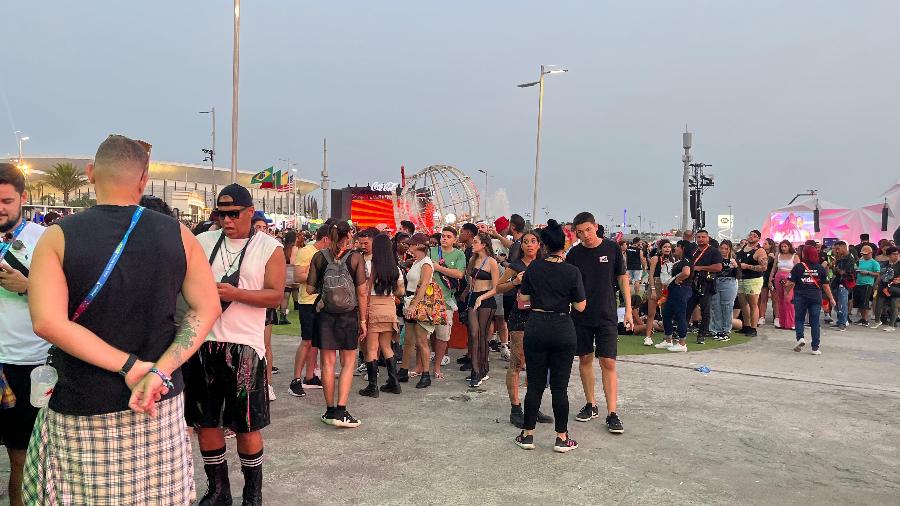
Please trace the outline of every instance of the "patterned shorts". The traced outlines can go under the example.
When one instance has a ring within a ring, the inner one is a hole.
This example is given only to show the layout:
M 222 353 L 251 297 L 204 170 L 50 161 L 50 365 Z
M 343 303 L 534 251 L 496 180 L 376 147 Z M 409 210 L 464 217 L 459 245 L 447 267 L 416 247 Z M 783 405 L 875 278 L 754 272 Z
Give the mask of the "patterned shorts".
M 24 503 L 31 505 L 82 504 L 105 505 L 188 505 L 195 497 L 191 443 L 184 421 L 184 398 L 180 395 L 157 404 L 158 414 L 154 417 L 129 411 L 89 416 L 64 415 L 45 408 L 40 411 L 27 452 L 23 490 Z

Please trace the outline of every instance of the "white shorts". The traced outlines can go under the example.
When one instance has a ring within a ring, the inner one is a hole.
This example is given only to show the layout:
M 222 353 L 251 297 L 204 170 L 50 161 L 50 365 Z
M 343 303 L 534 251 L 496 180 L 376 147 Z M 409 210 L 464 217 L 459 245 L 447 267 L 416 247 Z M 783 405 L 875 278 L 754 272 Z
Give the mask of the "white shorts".
M 453 323 L 454 315 L 454 311 L 448 308 L 446 311 L 447 320 L 447 324 L 443 325 L 439 325 L 435 327 L 434 335 L 436 339 L 443 342 L 447 342 L 450 340 Z

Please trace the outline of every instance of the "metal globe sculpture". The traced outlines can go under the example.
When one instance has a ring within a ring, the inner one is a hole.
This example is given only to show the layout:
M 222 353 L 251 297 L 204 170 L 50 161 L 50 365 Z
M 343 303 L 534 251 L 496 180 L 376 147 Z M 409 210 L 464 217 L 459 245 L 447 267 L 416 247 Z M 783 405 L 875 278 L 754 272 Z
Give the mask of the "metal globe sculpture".
M 471 178 L 455 167 L 447 165 L 430 165 L 407 179 L 398 203 L 398 214 L 403 217 L 408 216 L 418 229 L 424 229 L 432 232 L 439 231 L 441 227 L 479 219 L 479 194 Z

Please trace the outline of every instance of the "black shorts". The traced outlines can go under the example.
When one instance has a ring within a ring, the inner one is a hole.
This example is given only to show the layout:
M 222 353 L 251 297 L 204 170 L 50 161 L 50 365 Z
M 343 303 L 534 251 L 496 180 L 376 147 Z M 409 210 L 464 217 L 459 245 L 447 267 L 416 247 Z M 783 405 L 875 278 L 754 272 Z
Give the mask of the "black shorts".
M 274 325 L 278 323 L 278 314 L 276 309 L 272 308 L 267 308 L 266 311 L 265 325 L 267 326 Z
M 618 335 L 616 323 L 611 323 L 592 326 L 587 326 L 576 323 L 575 327 L 577 339 L 576 355 L 581 356 L 587 355 L 593 353 L 598 357 L 615 359 L 617 355 L 617 345 Z
M 299 307 L 298 312 L 300 320 L 300 336 L 302 340 L 314 341 L 314 336 L 317 328 L 315 327 L 318 313 L 315 310 L 315 304 L 300 304 Z
M 188 424 L 200 428 L 229 428 L 237 433 L 255 432 L 269 425 L 270 417 L 266 375 L 266 361 L 250 346 L 232 343 L 208 341 L 204 343 L 191 359 L 185 380 L 185 417 Z
M 7 382 L 16 397 L 16 403 L 14 407 L 6 409 L 0 409 L 0 443 L 4 444 L 9 450 L 26 450 L 28 445 L 37 414 L 39 410 L 30 404 L 30 372 L 39 365 L 22 365 L 2 364 L 3 371 Z
M 515 331 L 524 332 L 525 326 L 528 322 L 531 311 L 527 310 L 520 310 L 514 305 L 512 309 L 509 313 L 505 313 L 507 317 L 508 331 L 512 332 Z
M 866 310 L 870 309 L 873 291 L 873 285 L 856 284 L 852 292 L 852 299 L 854 302 L 854 306 L 858 309 L 862 309 Z
M 315 324 L 316 328 L 313 340 L 313 346 L 322 350 L 356 350 L 359 346 L 359 320 L 357 310 L 344 313 L 331 313 L 324 311 L 318 313 Z

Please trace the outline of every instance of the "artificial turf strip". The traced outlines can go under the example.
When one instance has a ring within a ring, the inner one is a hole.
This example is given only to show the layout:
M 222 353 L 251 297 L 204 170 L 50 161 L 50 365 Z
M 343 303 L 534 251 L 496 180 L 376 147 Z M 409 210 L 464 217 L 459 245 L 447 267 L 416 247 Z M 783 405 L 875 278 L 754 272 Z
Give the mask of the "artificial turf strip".
M 626 355 L 636 355 L 666 353 L 672 353 L 665 349 L 658 349 L 652 346 L 644 346 L 643 343 L 644 336 L 630 335 L 619 335 L 617 355 L 621 356 Z M 723 342 L 717 341 L 711 338 L 707 338 L 705 344 L 701 345 L 696 344 L 696 334 L 689 333 L 686 339 L 686 343 L 688 348 L 688 353 L 720 348 L 738 344 L 746 343 L 750 338 L 742 334 L 732 333 L 729 341 Z M 662 333 L 656 333 L 652 337 L 655 345 L 664 338 Z

